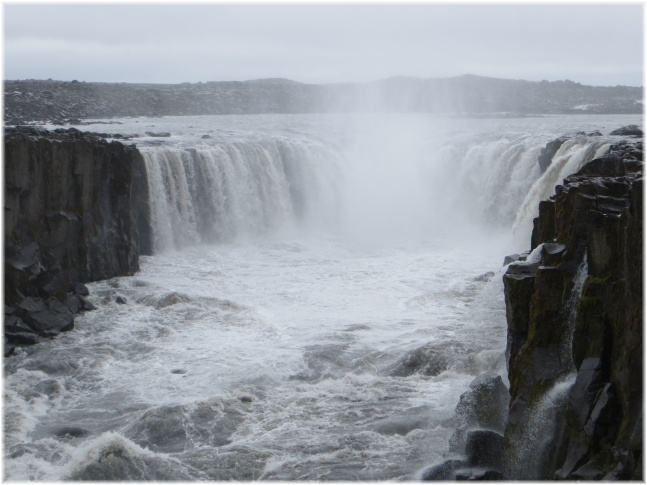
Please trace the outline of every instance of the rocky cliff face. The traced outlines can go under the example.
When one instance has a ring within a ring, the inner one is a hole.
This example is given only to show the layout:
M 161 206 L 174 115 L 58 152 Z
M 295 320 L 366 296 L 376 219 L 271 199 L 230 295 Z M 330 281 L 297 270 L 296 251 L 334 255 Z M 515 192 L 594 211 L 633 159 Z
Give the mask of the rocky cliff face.
M 53 132 L 35 128 L 5 130 L 5 334 L 10 343 L 34 343 L 38 336 L 48 337 L 73 327 L 74 313 L 92 307 L 83 297 L 88 293 L 83 283 L 122 275 L 130 275 L 138 270 L 138 258 L 141 251 L 146 252 L 147 233 L 146 216 L 147 189 L 144 164 L 136 148 L 115 142 L 109 143 L 98 137 L 72 129 Z M 4 352 L 12 350 L 8 345 Z
M 508 355 L 511 405 L 504 436 L 504 475 L 510 479 L 642 479 L 642 215 L 643 211 L 642 142 L 626 142 L 613 147 L 609 155 L 589 163 L 578 172 L 566 178 L 551 199 L 541 203 L 532 236 L 532 253 L 528 260 L 511 264 L 504 277 L 508 330 Z
M 641 140 L 634 139 L 612 146 L 608 155 L 594 160 L 563 181 L 552 198 L 540 203 L 531 240 L 531 252 L 505 257 L 504 283 L 508 336 L 506 354 L 510 387 L 506 389 L 499 375 L 487 374 L 477 377 L 456 407 L 456 431 L 452 437 L 448 456 L 422 473 L 422 480 L 535 480 L 550 479 L 589 480 L 597 479 L 618 480 L 642 479 L 642 381 L 642 293 L 643 149 Z M 642 137 L 642 131 L 633 125 L 613 133 L 629 137 Z M 551 163 L 541 159 L 555 142 L 549 143 L 537 163 Z

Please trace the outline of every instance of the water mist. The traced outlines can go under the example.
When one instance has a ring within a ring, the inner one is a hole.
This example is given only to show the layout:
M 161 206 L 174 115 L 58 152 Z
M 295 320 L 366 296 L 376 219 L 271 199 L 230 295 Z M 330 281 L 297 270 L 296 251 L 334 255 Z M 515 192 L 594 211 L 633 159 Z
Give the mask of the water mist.
M 19 350 L 5 362 L 5 478 L 9 480 L 279 480 L 288 481 L 408 480 L 448 452 L 457 402 L 475 378 L 483 372 L 503 373 L 507 326 L 500 269 L 503 255 L 528 247 L 529 232 L 516 248 L 505 247 L 513 222 L 532 224 L 532 206 L 543 193 L 532 185 L 549 177 L 537 168 L 537 156 L 544 145 L 567 130 L 600 129 L 619 118 L 548 117 L 501 120 L 434 118 L 422 114 L 364 115 L 245 115 L 120 119 L 120 133 L 170 132 L 170 138 L 141 137 L 135 140 L 147 163 L 154 254 L 141 257 L 139 274 L 91 283 L 89 300 L 98 308 L 77 318 L 73 331 Z M 553 179 L 575 154 L 588 150 L 584 142 L 562 147 Z M 84 128 L 104 132 L 105 123 Z M 563 396 L 561 386 L 551 396 Z

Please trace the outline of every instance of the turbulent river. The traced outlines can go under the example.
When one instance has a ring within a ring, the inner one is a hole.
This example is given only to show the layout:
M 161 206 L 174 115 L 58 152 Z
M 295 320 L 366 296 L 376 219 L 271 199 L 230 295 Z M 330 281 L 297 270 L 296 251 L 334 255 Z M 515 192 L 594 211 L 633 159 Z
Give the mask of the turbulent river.
M 22 347 L 4 363 L 4 479 L 25 480 L 410 480 L 447 452 L 457 400 L 477 375 L 489 371 L 500 373 L 507 383 L 505 364 L 506 327 L 501 265 L 505 254 L 527 250 L 538 201 L 551 195 L 555 184 L 618 140 L 607 133 L 630 123 L 641 124 L 639 116 L 572 116 L 507 119 L 434 118 L 423 115 L 258 115 L 119 119 L 120 124 L 83 126 L 83 130 L 140 135 L 136 140 L 147 166 L 154 254 L 142 257 L 139 274 L 88 284 L 96 310 L 77 317 L 75 330 L 32 347 Z M 564 134 L 599 130 L 604 136 L 577 134 L 564 143 L 543 175 L 536 160 L 546 143 Z M 167 131 L 171 137 L 148 136 Z

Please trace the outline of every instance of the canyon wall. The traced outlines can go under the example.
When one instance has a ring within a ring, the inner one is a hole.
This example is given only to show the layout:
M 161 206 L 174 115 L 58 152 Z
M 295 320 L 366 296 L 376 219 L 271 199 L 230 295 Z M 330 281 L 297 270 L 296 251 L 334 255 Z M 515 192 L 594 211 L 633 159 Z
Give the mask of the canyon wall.
M 139 254 L 147 252 L 147 187 L 144 163 L 136 148 L 115 142 L 109 143 L 99 137 L 73 129 L 51 132 L 36 128 L 5 129 L 4 145 L 5 195 L 4 219 L 5 227 L 5 353 L 11 352 L 11 343 L 33 343 L 40 337 L 49 337 L 73 327 L 74 313 L 92 307 L 83 297 L 88 293 L 83 283 L 124 275 L 133 275 L 139 269 Z
M 510 412 L 504 435 L 505 477 L 512 479 L 642 479 L 642 297 L 643 213 L 642 142 L 614 145 L 607 156 L 592 161 L 563 181 L 552 198 L 541 203 L 532 236 L 532 253 L 528 260 L 511 264 L 504 277 L 508 330 L 507 352 L 510 387 Z
M 456 428 L 444 460 L 425 469 L 420 476 L 424 480 L 642 480 L 643 390 L 643 313 L 643 161 L 642 131 L 633 125 L 613 133 L 630 138 L 611 147 L 607 155 L 589 162 L 555 188 L 555 195 L 539 204 L 539 217 L 535 219 L 529 252 L 504 258 L 508 266 L 503 277 L 507 320 L 507 361 L 509 390 L 497 374 L 483 374 L 474 380 L 456 407 Z M 538 163 L 551 164 L 551 157 Z

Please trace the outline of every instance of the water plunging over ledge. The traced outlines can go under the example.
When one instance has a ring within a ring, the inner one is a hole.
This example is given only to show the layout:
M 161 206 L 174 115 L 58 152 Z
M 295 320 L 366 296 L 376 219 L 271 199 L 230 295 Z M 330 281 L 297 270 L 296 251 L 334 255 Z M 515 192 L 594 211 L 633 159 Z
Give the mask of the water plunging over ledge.
M 121 479 L 217 480 L 221 479 L 342 480 L 408 479 L 445 452 L 452 430 L 449 424 L 459 397 L 475 376 L 489 370 L 504 374 L 505 322 L 500 266 L 503 254 L 527 245 L 528 233 L 519 244 L 510 242 L 510 230 L 528 197 L 543 197 L 533 184 L 543 177 L 535 161 L 544 144 L 567 131 L 615 128 L 627 117 L 561 117 L 520 120 L 437 120 L 414 116 L 377 119 L 287 116 L 203 117 L 126 120 L 119 130 L 147 129 L 172 132 L 168 140 L 138 139 L 148 170 L 154 254 L 142 258 L 140 274 L 91 284 L 91 298 L 98 309 L 79 318 L 74 331 L 24 350 L 5 364 L 5 477 L 12 480 Z M 559 164 L 583 163 L 610 140 L 600 138 L 563 145 Z
M 552 384 L 519 419 L 526 424 L 512 435 L 513 445 L 508 449 L 506 477 L 517 480 L 553 479 L 549 471 L 554 468 L 555 448 L 562 429 L 568 397 L 577 376 L 577 370 L 573 362 L 572 347 L 578 305 L 588 273 L 587 261 L 584 256 L 573 279 L 573 285 L 565 307 L 567 314 L 564 318 L 566 326 L 562 343 L 559 350 L 560 354 L 561 371 Z M 541 245 L 532 252 L 536 254 L 541 253 Z

